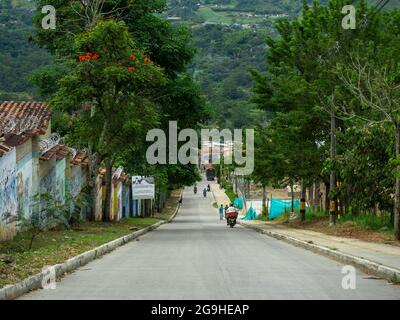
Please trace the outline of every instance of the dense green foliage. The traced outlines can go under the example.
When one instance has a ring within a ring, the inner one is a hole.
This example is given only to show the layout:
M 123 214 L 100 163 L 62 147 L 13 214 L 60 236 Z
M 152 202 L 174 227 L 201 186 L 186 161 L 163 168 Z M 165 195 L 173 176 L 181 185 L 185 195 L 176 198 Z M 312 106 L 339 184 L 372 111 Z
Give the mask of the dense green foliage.
M 297 13 L 299 9 L 298 1 L 252 1 L 208 0 L 204 1 L 182 0 L 180 1 L 170 1 L 169 15 L 179 17 L 192 25 L 193 41 L 198 50 L 195 60 L 191 67 L 194 77 L 198 81 L 214 110 L 212 123 L 222 128 L 245 128 L 253 127 L 255 123 L 265 121 L 263 112 L 258 111 L 250 100 L 250 90 L 253 84 L 249 69 L 262 70 L 266 49 L 264 40 L 267 35 L 275 35 L 273 21 L 277 18 L 269 15 L 282 14 L 291 15 Z
M 26 2 L 23 6 L 14 6 L 15 1 L 9 0 L 2 0 L 0 3 L 0 100 L 25 100 L 35 95 L 35 91 L 32 85 L 28 81 L 30 74 L 36 69 L 51 63 L 51 57 L 46 51 L 39 48 L 33 42 L 29 40 L 33 32 L 31 9 Z
M 106 168 L 106 198 L 103 218 L 107 220 L 110 197 L 112 168 L 121 165 L 130 173 L 156 176 L 157 193 L 166 192 L 168 187 L 172 188 L 191 184 L 199 179 L 196 167 L 175 165 L 163 166 L 149 166 L 145 158 L 147 144 L 145 140 L 147 131 L 153 128 L 161 128 L 167 130 L 169 121 L 177 121 L 180 128 L 187 127 L 196 128 L 210 116 L 207 104 L 195 82 L 185 71 L 194 54 L 194 49 L 190 44 L 190 33 L 186 27 L 178 25 L 174 26 L 157 15 L 165 9 L 165 2 L 158 1 L 104 0 L 101 9 L 85 8 L 79 1 L 55 0 L 50 2 L 58 12 L 57 19 L 58 27 L 54 30 L 45 30 L 41 28 L 41 11 L 37 10 L 35 16 L 37 34 L 35 38 L 36 42 L 45 47 L 56 57 L 57 64 L 36 74 L 34 78 L 42 93 L 49 97 L 50 103 L 56 111 L 54 125 L 67 136 L 69 142 L 80 147 L 88 147 L 91 155 L 91 178 L 93 186 L 99 165 Z M 38 0 L 38 8 L 50 1 Z M 56 85 L 48 85 L 51 78 Z
M 281 20 L 276 26 L 280 35 L 278 39 L 268 38 L 267 43 L 270 48 L 268 55 L 268 71 L 263 74 L 253 73 L 257 84 L 253 87 L 256 95 L 253 100 L 262 109 L 271 111 L 273 116 L 269 127 L 259 129 L 258 152 L 255 175 L 260 180 L 281 181 L 285 183 L 302 183 L 303 187 L 322 180 L 329 187 L 329 174 L 333 174 L 337 182 L 330 192 L 330 200 L 339 200 L 348 213 L 391 211 L 397 238 L 399 229 L 398 206 L 392 206 L 400 200 L 395 190 L 395 149 L 399 149 L 395 139 L 399 125 L 399 80 L 400 71 L 397 59 L 400 48 L 399 35 L 400 11 L 392 11 L 376 13 L 362 0 L 358 6 L 357 17 L 361 23 L 364 15 L 369 18 L 355 30 L 346 30 L 341 27 L 341 7 L 353 1 L 331 0 L 328 6 L 322 6 L 316 0 L 311 8 L 305 5 L 301 17 L 290 21 Z M 337 138 L 336 153 L 331 155 L 329 151 L 331 128 L 333 124 Z M 332 123 L 332 109 L 336 120 Z

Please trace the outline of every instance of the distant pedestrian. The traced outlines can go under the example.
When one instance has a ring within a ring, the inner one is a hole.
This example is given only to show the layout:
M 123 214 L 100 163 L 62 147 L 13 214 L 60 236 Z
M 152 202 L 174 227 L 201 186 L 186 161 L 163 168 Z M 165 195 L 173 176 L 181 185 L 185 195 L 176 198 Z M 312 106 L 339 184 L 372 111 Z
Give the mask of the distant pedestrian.
M 222 221 L 224 216 L 225 209 L 223 205 L 222 203 L 219 209 L 220 220 Z
M 180 205 L 182 205 L 183 199 L 181 195 L 179 200 L 180 201 L 178 201 Z

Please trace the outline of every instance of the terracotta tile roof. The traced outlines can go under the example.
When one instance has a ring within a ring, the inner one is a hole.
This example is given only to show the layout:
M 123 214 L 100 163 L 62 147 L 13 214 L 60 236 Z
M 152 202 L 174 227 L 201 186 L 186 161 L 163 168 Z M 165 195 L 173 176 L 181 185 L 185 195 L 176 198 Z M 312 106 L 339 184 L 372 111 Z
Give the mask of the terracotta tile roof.
M 5 125 L 5 123 L 10 120 L 16 120 L 17 122 L 16 128 L 15 128 L 9 133 L 17 133 L 16 131 L 21 128 L 21 124 L 27 125 L 26 129 L 24 133 L 31 131 L 40 131 L 44 133 L 47 129 L 52 114 L 46 104 L 39 102 L 21 102 L 5 101 L 0 104 L 0 119 L 3 121 L 0 121 L 0 133 L 5 133 L 3 132 Z
M 36 135 L 40 135 L 45 133 L 49 124 L 51 117 L 51 112 L 46 105 L 40 102 L 20 102 L 6 101 L 0 103 L 0 138 L 1 136 L 0 145 L 1 147 L 0 156 L 2 156 L 12 148 L 20 145 L 24 143 L 32 137 Z
M 86 152 L 82 150 L 77 150 L 77 152 L 74 158 L 71 159 L 71 163 L 75 165 L 79 165 L 83 164 L 84 165 L 88 165 L 88 158 Z
M 122 172 L 119 179 L 114 178 L 113 176 L 112 181 L 114 183 L 115 183 L 119 181 L 121 182 L 125 182 L 128 177 L 128 174 L 124 172 Z M 106 169 L 104 168 L 100 168 L 99 171 L 99 175 L 103 178 L 104 178 L 106 173 Z M 117 169 L 113 167 L 112 174 L 114 174 Z
M 62 145 L 57 144 L 52 148 L 43 154 L 39 159 L 43 161 L 47 161 L 53 158 L 54 157 L 56 157 L 57 160 L 61 160 L 66 157 L 70 154 L 70 149 Z
M 4 155 L 10 151 L 11 151 L 11 148 L 5 145 L 0 141 L 0 157 Z

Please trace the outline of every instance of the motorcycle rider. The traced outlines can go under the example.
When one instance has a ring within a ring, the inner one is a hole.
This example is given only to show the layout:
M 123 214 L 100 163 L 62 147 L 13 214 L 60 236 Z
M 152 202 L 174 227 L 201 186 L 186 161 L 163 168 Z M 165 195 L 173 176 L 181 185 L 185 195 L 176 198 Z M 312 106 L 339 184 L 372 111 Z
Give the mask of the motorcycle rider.
M 197 194 L 198 188 L 197 190 L 197 185 L 195 185 L 194 188 L 194 193 Z
M 227 212 L 237 211 L 235 210 L 237 209 L 233 206 L 232 202 L 229 207 L 226 211 Z M 227 218 L 227 225 L 229 225 L 229 222 Z
M 205 187 L 203 190 L 203 196 L 206 197 L 207 197 L 207 190 Z

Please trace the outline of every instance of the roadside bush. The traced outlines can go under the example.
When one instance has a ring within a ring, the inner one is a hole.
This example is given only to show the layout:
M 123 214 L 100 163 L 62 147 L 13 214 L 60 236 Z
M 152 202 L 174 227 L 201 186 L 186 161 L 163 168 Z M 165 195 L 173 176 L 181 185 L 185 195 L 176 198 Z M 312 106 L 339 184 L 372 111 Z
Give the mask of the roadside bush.
M 18 227 L 20 231 L 30 231 L 31 235 L 28 250 L 30 250 L 36 237 L 41 233 L 54 228 L 59 227 L 70 229 L 73 224 L 77 223 L 80 219 L 79 213 L 75 209 L 81 206 L 81 199 L 79 198 L 74 201 L 67 199 L 64 203 L 57 200 L 51 195 L 47 193 L 35 195 L 33 198 L 32 209 L 32 213 L 30 216 L 26 216 L 24 212 L 20 212 L 18 218 Z

